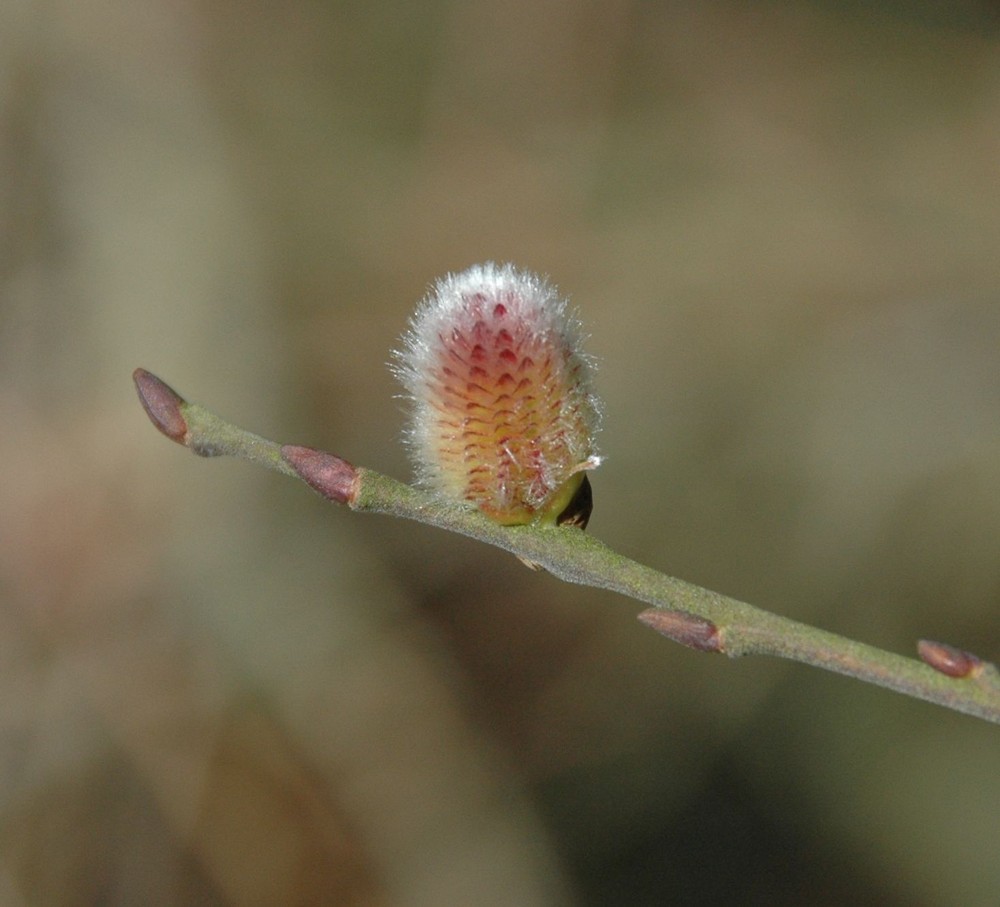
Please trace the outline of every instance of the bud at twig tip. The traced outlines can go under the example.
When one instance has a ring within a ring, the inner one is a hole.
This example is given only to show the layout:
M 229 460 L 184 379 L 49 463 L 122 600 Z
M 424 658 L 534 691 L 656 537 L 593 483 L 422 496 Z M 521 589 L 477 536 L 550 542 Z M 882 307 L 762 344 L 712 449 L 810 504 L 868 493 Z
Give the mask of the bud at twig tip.
M 584 473 L 600 464 L 595 442 L 600 405 L 591 387 L 592 360 L 582 351 L 582 330 L 553 286 L 539 276 L 504 265 L 489 263 L 440 279 L 418 307 L 393 369 L 413 400 L 408 438 L 419 482 L 450 500 L 477 507 L 499 523 L 562 522 L 584 528 L 591 509 L 590 490 L 583 487 Z
M 651 608 L 640 613 L 637 620 L 670 639 L 696 650 L 710 652 L 724 652 L 723 643 L 717 626 L 711 621 L 686 612 L 659 608 Z
M 187 445 L 188 426 L 181 410 L 186 401 L 164 382 L 153 374 L 141 368 L 137 368 L 133 373 L 133 379 L 137 389 L 140 401 L 153 425 L 164 435 L 179 444 Z
M 307 447 L 291 445 L 284 445 L 281 449 L 282 459 L 292 467 L 300 478 L 321 495 L 335 503 L 350 504 L 355 500 L 358 491 L 359 475 L 357 469 L 347 461 L 326 452 Z
M 983 662 L 976 656 L 968 652 L 944 643 L 927 640 L 919 640 L 917 646 L 919 657 L 928 665 L 941 673 L 954 678 L 961 678 L 968 677 L 982 669 Z

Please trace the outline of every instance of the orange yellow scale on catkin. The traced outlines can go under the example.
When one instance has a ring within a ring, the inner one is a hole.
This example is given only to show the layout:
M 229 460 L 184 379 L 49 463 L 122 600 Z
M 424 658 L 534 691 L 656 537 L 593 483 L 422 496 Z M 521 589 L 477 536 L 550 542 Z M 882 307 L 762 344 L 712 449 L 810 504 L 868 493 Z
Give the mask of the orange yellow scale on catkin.
M 584 472 L 599 465 L 595 441 L 600 408 L 592 388 L 590 360 L 583 351 L 579 326 L 554 288 L 535 274 L 489 263 L 441 279 L 418 307 L 393 368 L 412 399 L 407 439 L 420 483 L 450 499 L 475 506 L 500 523 L 554 522 L 580 488 Z

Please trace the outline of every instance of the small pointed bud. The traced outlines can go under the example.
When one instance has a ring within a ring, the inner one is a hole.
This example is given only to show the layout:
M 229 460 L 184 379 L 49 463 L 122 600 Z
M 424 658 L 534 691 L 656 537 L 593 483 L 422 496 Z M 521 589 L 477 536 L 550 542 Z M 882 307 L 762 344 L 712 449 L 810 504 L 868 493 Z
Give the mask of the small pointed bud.
M 336 503 L 351 504 L 357 495 L 359 477 L 356 468 L 345 460 L 325 452 L 306 447 L 285 444 L 281 449 L 282 459 L 291 466 L 303 481 L 326 498 Z
M 700 651 L 713 652 L 724 652 L 723 643 L 717 627 L 713 622 L 687 612 L 658 608 L 649 608 L 638 615 L 639 621 L 663 635 L 681 644 Z
M 419 481 L 448 499 L 474 506 L 502 524 L 558 522 L 585 527 L 593 500 L 583 472 L 600 464 L 595 442 L 600 405 L 591 385 L 592 362 L 583 351 L 581 329 L 554 288 L 542 278 L 507 265 L 487 263 L 439 280 L 417 309 L 393 369 L 413 400 L 408 439 Z
M 959 678 L 968 677 L 982 668 L 982 661 L 975 655 L 947 644 L 928 640 L 918 640 L 918 655 L 923 661 L 936 670 L 950 677 Z
M 160 379 L 151 373 L 138 367 L 133 373 L 133 378 L 141 403 L 154 426 L 164 435 L 179 444 L 187 445 L 188 427 L 181 408 L 186 402 L 176 392 Z

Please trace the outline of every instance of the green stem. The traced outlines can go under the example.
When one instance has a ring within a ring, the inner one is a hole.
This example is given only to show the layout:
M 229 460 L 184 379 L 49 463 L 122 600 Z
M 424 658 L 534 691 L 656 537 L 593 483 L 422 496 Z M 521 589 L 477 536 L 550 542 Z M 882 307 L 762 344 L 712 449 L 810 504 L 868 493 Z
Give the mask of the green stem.
M 539 565 L 562 580 L 582 585 L 607 589 L 660 608 L 693 615 L 713 623 L 722 640 L 714 648 L 733 657 L 755 654 L 776 656 L 823 668 L 989 720 L 1000 724 L 1000 682 L 992 665 L 985 665 L 978 679 L 950 677 L 918 660 L 887 651 L 774 614 L 738 600 L 666 575 L 629 559 L 580 530 L 535 526 L 502 527 L 477 512 L 441 503 L 431 495 L 374 472 L 361 469 L 360 491 L 351 509 L 408 518 L 459 533 L 496 546 Z
M 134 375 L 146 413 L 163 433 L 202 456 L 232 455 L 303 480 L 332 500 L 346 502 L 354 510 L 402 517 L 455 532 L 504 549 L 568 582 L 606 589 L 654 606 L 639 617 L 661 633 L 693 647 L 735 657 L 752 654 L 770 655 L 813 665 L 1000 724 L 1000 675 L 995 666 L 941 644 L 928 644 L 932 656 L 923 661 L 898 655 L 783 617 L 661 573 L 625 557 L 575 527 L 529 525 L 504 528 L 478 512 L 444 501 L 429 493 L 367 469 L 356 469 L 337 457 L 308 449 L 284 446 L 252 434 L 183 399 L 150 373 L 139 370 Z

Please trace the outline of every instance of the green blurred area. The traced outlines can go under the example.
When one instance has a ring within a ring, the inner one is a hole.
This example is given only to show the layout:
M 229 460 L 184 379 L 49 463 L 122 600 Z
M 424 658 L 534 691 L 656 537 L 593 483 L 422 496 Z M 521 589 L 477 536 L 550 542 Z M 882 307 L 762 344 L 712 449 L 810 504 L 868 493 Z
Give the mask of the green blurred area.
M 606 412 L 591 531 L 618 550 L 667 572 L 807 622 L 909 654 L 922 636 L 1000 658 L 1000 16 L 994 3 L 526 3 L 18 3 L 0 10 L 0 638 L 0 903 L 13 905 L 158 904 L 547 904 L 995 905 L 1000 887 L 1000 738 L 996 727 L 793 664 L 716 659 L 675 647 L 634 622 L 639 605 L 529 572 L 510 556 L 426 528 L 334 509 L 295 484 L 240 463 L 196 460 L 154 433 L 139 408 L 128 375 L 138 365 L 247 428 L 405 477 L 400 393 L 384 363 L 433 278 L 490 258 L 546 273 L 571 298 L 589 332 Z

